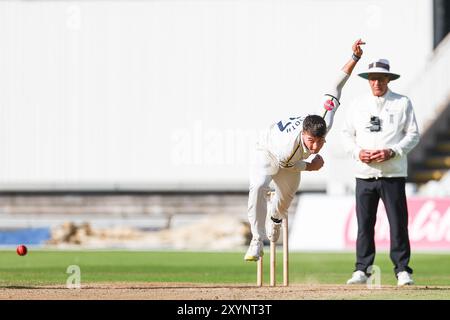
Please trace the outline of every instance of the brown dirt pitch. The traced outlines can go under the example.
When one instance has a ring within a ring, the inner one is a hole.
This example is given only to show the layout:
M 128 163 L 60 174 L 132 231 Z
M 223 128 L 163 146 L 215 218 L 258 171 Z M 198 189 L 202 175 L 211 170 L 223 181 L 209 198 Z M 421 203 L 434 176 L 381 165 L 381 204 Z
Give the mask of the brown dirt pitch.
M 108 283 L 82 284 L 81 289 L 68 289 L 64 286 L 0 287 L 0 299 L 25 300 L 29 299 L 38 300 L 70 300 L 74 299 L 93 300 L 146 300 L 265 300 L 310 300 L 377 299 L 450 299 L 450 287 L 444 286 L 413 286 L 400 288 L 393 286 L 383 286 L 378 289 L 370 289 L 365 286 L 325 285 L 321 284 L 293 284 L 288 287 L 267 287 L 258 287 L 249 284 L 239 285 L 210 285 L 186 283 L 174 283 Z

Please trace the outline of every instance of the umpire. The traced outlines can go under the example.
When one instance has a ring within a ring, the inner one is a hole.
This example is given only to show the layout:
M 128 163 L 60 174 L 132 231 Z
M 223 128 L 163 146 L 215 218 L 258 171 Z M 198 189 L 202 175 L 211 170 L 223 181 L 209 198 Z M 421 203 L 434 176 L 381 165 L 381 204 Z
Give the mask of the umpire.
M 390 72 L 389 60 L 379 59 L 369 64 L 368 70 L 358 75 L 368 80 L 371 92 L 357 98 L 348 108 L 343 133 L 344 145 L 347 152 L 351 154 L 355 162 L 356 175 L 356 210 L 358 225 L 356 248 L 356 263 L 352 278 L 348 280 L 346 284 L 358 284 L 365 283 L 368 279 L 368 268 L 373 264 L 375 257 L 375 249 L 374 230 L 378 205 L 380 197 L 385 206 L 390 228 L 390 257 L 394 265 L 394 270 L 399 286 L 414 284 L 412 277 L 413 270 L 409 267 L 410 255 L 410 247 L 408 231 L 408 212 L 405 191 L 405 182 L 407 174 L 407 154 L 415 147 L 419 140 L 419 133 L 411 102 L 408 97 L 392 92 L 388 86 L 389 82 L 398 79 L 400 75 Z

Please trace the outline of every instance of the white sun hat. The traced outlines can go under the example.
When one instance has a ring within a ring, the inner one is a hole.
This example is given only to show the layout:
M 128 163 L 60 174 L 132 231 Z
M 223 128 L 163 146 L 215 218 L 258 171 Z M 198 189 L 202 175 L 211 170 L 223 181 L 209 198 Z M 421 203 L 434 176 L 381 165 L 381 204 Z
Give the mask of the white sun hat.
M 390 79 L 390 80 L 394 80 L 399 79 L 400 75 L 390 72 L 390 68 L 389 61 L 386 59 L 378 59 L 369 64 L 368 69 L 364 72 L 357 74 L 361 77 L 365 79 L 368 79 L 369 74 L 372 73 L 380 73 L 389 75 Z

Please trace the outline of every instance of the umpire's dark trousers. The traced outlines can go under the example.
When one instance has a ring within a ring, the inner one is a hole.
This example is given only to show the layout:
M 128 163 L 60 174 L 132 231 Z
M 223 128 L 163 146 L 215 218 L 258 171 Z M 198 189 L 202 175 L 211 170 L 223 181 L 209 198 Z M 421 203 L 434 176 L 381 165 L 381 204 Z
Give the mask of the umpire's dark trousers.
M 412 269 L 408 266 L 410 258 L 410 246 L 408 232 L 408 214 L 405 191 L 405 178 L 400 178 L 356 179 L 356 210 L 358 226 L 356 249 L 357 260 L 356 261 L 356 270 L 360 270 L 366 273 L 369 266 L 373 265 L 375 257 L 375 250 L 374 230 L 379 199 L 381 198 L 385 206 L 390 228 L 390 257 L 395 266 L 394 270 L 395 274 L 402 271 L 407 271 L 412 274 Z

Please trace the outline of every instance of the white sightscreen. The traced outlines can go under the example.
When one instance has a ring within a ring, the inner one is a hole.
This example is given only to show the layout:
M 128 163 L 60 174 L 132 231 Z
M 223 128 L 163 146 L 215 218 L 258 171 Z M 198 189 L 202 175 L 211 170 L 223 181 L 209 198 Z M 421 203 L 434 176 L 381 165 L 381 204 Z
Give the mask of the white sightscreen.
M 364 57 L 354 73 L 365 68 L 371 58 L 382 56 L 390 59 L 393 71 L 403 75 L 393 86 L 393 90 L 405 88 L 417 75 L 431 50 L 431 1 L 414 0 L 390 1 L 215 1 L 0 1 L 0 185 L 1 189 L 22 188 L 116 188 L 139 187 L 157 189 L 246 188 L 249 150 L 258 132 L 280 117 L 314 112 L 326 86 L 350 56 L 352 42 L 360 36 L 367 41 Z M 338 137 L 330 134 L 324 152 L 326 167 L 319 173 L 304 173 L 301 184 L 306 188 L 326 185 L 330 179 L 345 179 L 347 174 L 338 168 L 347 162 L 340 148 Z M 366 83 L 354 74 L 344 90 L 342 105 L 353 96 L 368 89 Z M 337 115 L 336 126 L 342 119 Z

